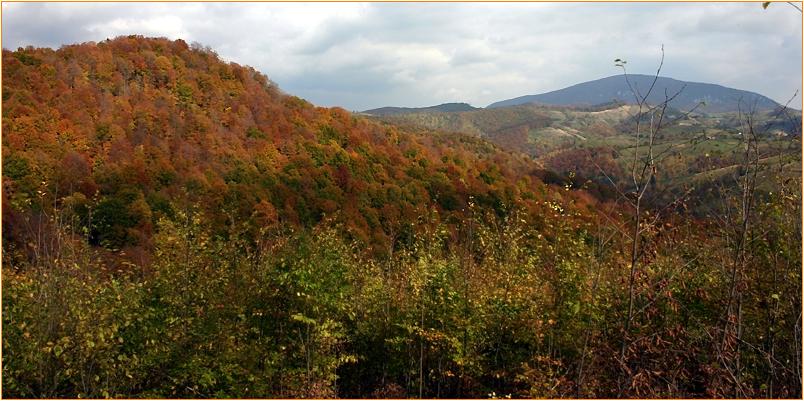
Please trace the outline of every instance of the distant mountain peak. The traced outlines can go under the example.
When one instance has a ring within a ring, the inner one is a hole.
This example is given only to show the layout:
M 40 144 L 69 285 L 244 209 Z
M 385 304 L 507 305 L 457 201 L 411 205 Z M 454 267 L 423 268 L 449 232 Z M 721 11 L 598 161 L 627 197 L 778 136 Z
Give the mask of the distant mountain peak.
M 697 107 L 697 111 L 708 113 L 731 112 L 742 110 L 755 109 L 759 111 L 770 110 L 780 106 L 776 102 L 762 95 L 752 92 L 730 88 L 715 84 L 683 81 L 661 76 L 656 79 L 655 85 L 648 98 L 648 103 L 658 104 L 678 93 L 669 105 L 680 110 L 690 110 Z M 644 97 L 653 83 L 655 76 L 629 73 L 628 80 L 621 74 L 581 83 L 557 90 L 535 95 L 528 95 L 493 103 L 487 108 L 494 108 L 533 103 L 537 104 L 567 106 L 592 106 L 612 102 L 621 102 L 632 104 L 636 102 L 632 88 Z
M 385 107 L 362 111 L 362 113 L 377 116 L 384 116 L 401 114 L 420 113 L 447 112 L 457 112 L 477 110 L 478 108 L 472 106 L 467 103 L 445 103 L 434 106 L 415 108 L 401 107 Z

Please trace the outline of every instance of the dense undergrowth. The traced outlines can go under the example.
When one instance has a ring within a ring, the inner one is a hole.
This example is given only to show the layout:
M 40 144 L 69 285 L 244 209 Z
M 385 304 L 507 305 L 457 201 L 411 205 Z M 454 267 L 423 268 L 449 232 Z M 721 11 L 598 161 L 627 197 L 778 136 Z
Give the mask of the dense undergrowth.
M 361 251 L 340 233 L 342 228 L 325 223 L 312 230 L 264 232 L 257 240 L 236 232 L 224 239 L 213 235 L 197 211 L 159 222 L 153 261 L 147 268 L 136 266 L 112 268 L 99 259 L 91 247 L 67 241 L 45 256 L 17 264 L 3 264 L 3 392 L 10 397 L 484 397 L 491 396 L 538 397 L 634 396 L 645 397 L 734 396 L 735 387 L 715 352 L 724 300 L 729 289 L 729 246 L 713 235 L 717 228 L 685 225 L 657 231 L 639 279 L 638 302 L 641 307 L 628 340 L 626 360 L 630 382 L 620 383 L 624 367 L 617 362 L 626 305 L 626 267 L 618 241 L 603 244 L 600 240 L 616 233 L 598 225 L 574 226 L 558 211 L 540 231 L 524 223 L 513 210 L 505 219 L 477 211 L 459 229 L 436 223 L 434 215 L 419 224 L 427 228 L 388 258 L 361 257 Z M 763 210 L 768 219 L 759 230 L 765 237 L 751 247 L 752 268 L 744 271 L 741 393 L 754 397 L 797 395 L 795 364 L 799 332 L 800 256 L 794 232 L 779 230 L 788 208 L 769 202 Z

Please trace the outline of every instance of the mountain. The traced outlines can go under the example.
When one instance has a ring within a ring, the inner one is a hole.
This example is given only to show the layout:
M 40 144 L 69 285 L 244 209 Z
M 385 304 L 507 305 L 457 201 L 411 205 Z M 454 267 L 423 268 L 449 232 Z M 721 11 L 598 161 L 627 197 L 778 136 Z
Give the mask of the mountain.
M 364 111 L 361 113 L 375 116 L 383 116 L 403 114 L 418 113 L 447 112 L 457 112 L 477 110 L 478 109 L 466 103 L 445 103 L 440 105 L 418 108 L 394 107 L 384 107 Z
M 761 111 L 769 110 L 779 107 L 778 103 L 764 96 L 751 92 L 705 83 L 687 82 L 659 76 L 647 100 L 653 105 L 664 101 L 666 92 L 671 97 L 679 91 L 681 92 L 670 102 L 670 106 L 683 111 L 688 111 L 698 106 L 697 111 L 711 113 L 745 111 L 753 107 Z M 591 106 L 614 101 L 634 104 L 635 100 L 630 86 L 643 95 L 647 92 L 654 80 L 654 76 L 630 74 L 627 81 L 624 75 L 618 75 L 578 84 L 562 89 L 541 94 L 524 96 L 492 103 L 487 108 L 497 108 L 531 103 L 547 105 L 576 106 Z

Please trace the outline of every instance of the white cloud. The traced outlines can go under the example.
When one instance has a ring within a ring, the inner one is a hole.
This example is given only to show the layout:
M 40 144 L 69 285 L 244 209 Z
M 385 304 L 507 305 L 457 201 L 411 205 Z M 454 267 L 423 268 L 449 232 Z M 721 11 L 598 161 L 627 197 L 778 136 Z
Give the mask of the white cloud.
M 183 22 L 180 17 L 173 15 L 166 15 L 140 19 L 130 18 L 116 18 L 112 20 L 90 25 L 85 28 L 88 32 L 104 37 L 113 37 L 130 33 L 135 32 L 148 36 L 183 37 L 189 36 L 189 33 L 183 29 Z
M 654 73 L 663 43 L 667 52 L 663 75 L 685 80 L 714 83 L 759 92 L 784 103 L 801 84 L 801 14 L 781 3 L 764 10 L 756 3 L 315 3 L 3 3 L 3 47 L 10 48 L 27 45 L 57 47 L 72 42 L 98 41 L 119 35 L 136 34 L 181 38 L 211 46 L 226 60 L 251 65 L 267 74 L 284 89 L 321 105 L 338 105 L 357 110 L 387 105 L 422 106 L 452 101 L 466 101 L 479 106 L 507 98 L 553 90 L 577 83 L 619 73 L 612 61 L 616 58 L 628 58 L 631 73 Z

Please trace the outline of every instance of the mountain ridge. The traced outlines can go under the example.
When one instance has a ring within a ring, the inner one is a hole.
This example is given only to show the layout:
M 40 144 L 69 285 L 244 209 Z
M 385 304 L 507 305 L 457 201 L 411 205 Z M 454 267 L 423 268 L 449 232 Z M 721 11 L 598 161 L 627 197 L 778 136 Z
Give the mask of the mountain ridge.
M 376 116 L 384 116 L 401 114 L 416 113 L 443 112 L 456 112 L 478 110 L 479 108 L 474 107 L 467 103 L 461 102 L 453 102 L 451 103 L 443 103 L 438 105 L 423 107 L 403 107 L 387 106 L 363 111 L 360 113 Z
M 659 76 L 656 80 L 656 84 L 647 99 L 650 104 L 662 103 L 667 97 L 675 98 L 669 102 L 671 106 L 683 110 L 697 109 L 696 111 L 712 113 L 731 112 L 753 107 L 759 110 L 770 110 L 781 105 L 764 95 L 753 92 L 731 88 L 717 84 L 685 81 Z M 634 96 L 629 85 L 644 96 L 656 76 L 629 73 L 627 82 L 624 75 L 616 75 L 576 84 L 560 89 L 539 94 L 522 96 L 492 103 L 485 108 L 497 108 L 532 103 L 548 105 L 577 106 L 590 106 L 613 101 L 625 102 L 631 104 L 635 103 Z

